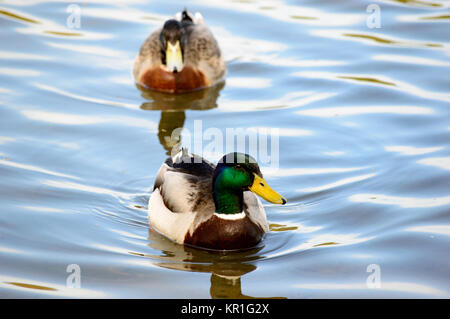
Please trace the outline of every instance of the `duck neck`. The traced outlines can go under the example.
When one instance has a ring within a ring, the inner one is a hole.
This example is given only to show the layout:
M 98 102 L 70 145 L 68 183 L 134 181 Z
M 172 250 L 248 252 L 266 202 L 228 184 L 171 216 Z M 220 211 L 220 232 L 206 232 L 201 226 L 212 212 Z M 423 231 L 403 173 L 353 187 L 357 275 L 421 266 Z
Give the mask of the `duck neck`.
M 230 189 L 225 187 L 222 176 L 219 174 L 214 178 L 213 183 L 213 195 L 215 206 L 215 212 L 221 214 L 240 214 L 243 210 L 243 193 L 242 189 Z

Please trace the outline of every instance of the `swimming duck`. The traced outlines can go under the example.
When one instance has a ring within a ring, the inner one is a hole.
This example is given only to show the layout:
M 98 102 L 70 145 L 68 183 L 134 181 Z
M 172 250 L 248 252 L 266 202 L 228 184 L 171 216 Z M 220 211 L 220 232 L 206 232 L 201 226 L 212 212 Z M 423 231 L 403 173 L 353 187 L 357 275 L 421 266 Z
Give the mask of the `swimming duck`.
M 133 72 L 133 76 L 138 83 L 151 89 L 171 93 L 180 93 L 211 86 L 217 83 L 224 77 L 226 70 L 225 62 L 218 44 L 210 30 L 204 21 L 200 13 L 192 14 L 185 10 L 176 15 L 174 19 L 167 20 L 162 27 L 153 32 L 146 40 L 142 46 L 135 60 Z
M 227 154 L 215 165 L 200 157 L 183 149 L 173 157 L 168 157 L 159 170 L 149 202 L 148 215 L 149 222 L 155 230 L 176 242 L 208 249 L 221 250 L 234 250 L 254 247 L 259 243 L 268 229 L 265 211 L 257 195 L 272 203 L 285 204 L 286 200 L 268 186 L 255 159 L 249 155 L 235 152 Z

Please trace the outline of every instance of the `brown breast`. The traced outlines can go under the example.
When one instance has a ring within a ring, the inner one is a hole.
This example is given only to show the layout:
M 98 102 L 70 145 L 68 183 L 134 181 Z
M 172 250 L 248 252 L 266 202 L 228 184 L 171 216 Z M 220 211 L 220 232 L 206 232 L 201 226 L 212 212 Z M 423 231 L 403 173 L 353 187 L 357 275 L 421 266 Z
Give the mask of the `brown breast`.
M 209 86 L 203 73 L 200 71 L 191 67 L 184 67 L 181 72 L 173 73 L 167 71 L 160 67 L 155 67 L 144 72 L 139 78 L 139 82 L 152 89 L 170 93 L 179 93 L 186 92 Z
M 213 215 L 211 218 L 199 225 L 199 227 L 190 235 L 188 232 L 185 237 L 184 243 L 191 245 L 210 249 L 223 250 L 229 250 L 244 249 L 254 247 L 260 242 L 265 232 L 261 227 L 255 224 L 247 217 L 237 220 L 226 220 Z

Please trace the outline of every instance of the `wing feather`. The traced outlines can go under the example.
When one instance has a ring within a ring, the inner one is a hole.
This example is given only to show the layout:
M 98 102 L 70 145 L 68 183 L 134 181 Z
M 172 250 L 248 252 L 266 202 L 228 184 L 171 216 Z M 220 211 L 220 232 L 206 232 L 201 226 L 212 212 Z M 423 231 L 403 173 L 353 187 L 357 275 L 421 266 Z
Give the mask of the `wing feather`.
M 159 190 L 166 207 L 173 212 L 178 213 L 196 211 L 212 200 L 212 188 L 211 184 L 215 166 L 201 157 L 196 155 L 190 154 L 184 149 L 174 156 L 167 158 L 165 162 L 159 170 L 155 180 L 154 191 Z

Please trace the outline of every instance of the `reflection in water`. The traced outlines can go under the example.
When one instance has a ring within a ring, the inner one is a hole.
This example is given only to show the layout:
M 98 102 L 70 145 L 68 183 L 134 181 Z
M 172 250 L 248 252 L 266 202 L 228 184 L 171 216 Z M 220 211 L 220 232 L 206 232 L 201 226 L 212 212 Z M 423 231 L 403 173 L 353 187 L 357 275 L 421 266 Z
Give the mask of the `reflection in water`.
M 7 158 L 3 158 L 5 159 L 0 159 L 0 165 L 8 166 L 17 168 L 29 171 L 41 173 L 48 175 L 51 175 L 59 177 L 65 177 L 71 179 L 79 179 L 78 177 L 57 172 L 49 170 L 39 167 L 31 165 L 18 163 L 14 162 Z
M 385 61 L 395 63 L 410 64 L 414 64 L 430 66 L 446 66 L 444 67 L 450 66 L 450 62 L 434 59 L 420 57 L 416 57 L 404 55 L 385 54 L 373 55 L 372 59 L 376 61 Z
M 450 236 L 450 225 L 427 225 L 425 226 L 420 226 L 412 227 L 405 229 L 406 231 L 419 232 L 429 233 Z
M 429 166 L 434 166 L 440 168 L 444 170 L 450 170 L 450 157 L 433 157 L 431 158 L 425 158 L 418 161 L 417 162 L 417 163 Z
M 441 7 L 442 5 L 442 4 L 434 2 L 427 1 L 411 0 L 389 0 L 391 1 L 399 3 L 406 5 L 413 6 L 435 7 Z
M 327 29 L 325 30 L 315 30 L 311 33 L 318 36 L 337 39 L 342 40 L 354 40 L 363 42 L 368 44 L 386 46 L 398 47 L 419 48 L 426 48 L 437 49 L 445 47 L 443 43 L 432 43 L 420 41 L 410 40 L 402 38 L 395 38 L 391 36 L 381 36 L 377 34 L 364 32 L 365 33 L 353 33 L 347 30 L 339 30 Z
M 434 92 L 422 89 L 421 87 L 413 85 L 407 82 L 395 80 L 385 76 L 379 76 L 376 78 L 372 76 L 367 75 L 350 75 L 352 74 L 344 75 L 335 74 L 328 72 L 317 72 L 303 71 L 301 72 L 296 72 L 292 75 L 301 77 L 316 78 L 330 80 L 343 79 L 343 80 L 355 82 L 362 85 L 377 85 L 387 86 L 392 89 L 401 91 L 416 95 L 417 97 L 444 101 L 450 101 L 450 95 L 447 93 Z
M 52 291 L 56 291 L 57 289 L 49 287 L 36 285 L 24 283 L 16 282 L 7 282 L 7 284 L 15 285 L 16 286 L 31 289 L 45 290 Z
M 181 145 L 181 130 L 173 131 L 176 129 L 182 129 L 185 121 L 185 110 L 207 110 L 217 107 L 217 101 L 220 92 L 224 86 L 226 82 L 221 82 L 213 87 L 208 88 L 192 92 L 181 94 L 169 94 L 150 90 L 138 84 L 135 84 L 141 92 L 143 97 L 150 101 L 141 104 L 141 109 L 148 110 L 161 110 L 161 116 L 158 128 L 158 136 L 160 143 L 166 151 L 166 155 L 170 155 L 174 146 Z
M 14 13 L 9 10 L 1 9 L 0 10 L 0 14 L 1 16 L 5 16 L 12 19 L 18 20 L 24 22 L 36 24 L 37 24 L 41 23 L 35 19 L 29 18 L 20 13 Z
M 43 296 L 50 298 L 58 297 L 67 298 L 92 298 L 96 299 L 101 298 L 105 298 L 106 294 L 100 291 L 88 289 L 82 287 L 74 289 L 69 287 L 64 283 L 64 285 L 52 282 L 48 282 L 38 281 L 28 278 L 13 277 L 0 275 L 0 290 L 8 289 L 8 290 L 30 295 L 38 291 Z
M 442 197 L 423 198 L 407 197 L 392 196 L 381 194 L 356 194 L 349 197 L 349 200 L 355 202 L 362 202 L 378 204 L 391 205 L 395 205 L 404 208 L 435 207 L 449 205 L 450 203 L 450 196 Z
M 386 85 L 396 86 L 396 84 L 391 82 L 379 80 L 379 79 L 367 77 L 349 76 L 336 76 L 339 78 L 352 80 L 366 82 L 379 84 Z
M 253 297 L 243 294 L 241 286 L 242 276 L 253 271 L 258 268 L 250 262 L 264 258 L 259 254 L 264 246 L 257 247 L 247 250 L 241 251 L 225 252 L 199 249 L 175 243 L 150 229 L 149 232 L 149 246 L 154 249 L 163 252 L 162 256 L 138 254 L 158 261 L 153 263 L 160 267 L 169 269 L 193 272 L 211 273 L 210 285 L 210 297 L 215 298 L 225 299 L 234 298 L 260 298 L 258 297 Z M 273 297 L 276 298 L 284 298 L 282 297 Z
M 142 98 L 149 100 L 141 105 L 141 109 L 148 110 L 175 111 L 182 111 L 190 109 L 193 110 L 205 110 L 217 107 L 217 101 L 220 92 L 223 88 L 226 82 L 219 82 L 216 86 L 199 90 L 197 91 L 180 94 L 169 94 L 150 90 L 136 83 L 137 88 L 141 91 Z
M 416 292 L 426 295 L 437 296 L 445 296 L 445 292 L 441 290 L 425 285 L 408 282 L 386 282 L 384 281 L 379 289 L 382 291 L 390 291 L 407 293 Z M 302 284 L 294 285 L 298 288 L 309 290 L 337 290 L 342 291 L 346 290 L 363 291 L 367 290 L 367 283 L 355 283 L 337 284 L 333 283 L 331 284 L 327 283 L 325 284 L 319 283 L 317 284 Z
M 296 114 L 307 116 L 321 117 L 330 118 L 338 116 L 352 116 L 366 114 L 394 114 L 417 115 L 427 115 L 433 113 L 433 109 L 425 107 L 415 106 L 396 106 L 395 108 L 388 106 L 366 106 L 362 107 L 340 107 L 322 108 L 308 109 L 296 112 Z
M 186 116 L 184 111 L 162 111 L 160 120 L 158 128 L 158 138 L 160 143 L 166 151 L 166 155 L 171 155 L 171 152 L 174 147 L 181 144 L 181 130 L 177 130 L 175 134 L 174 131 L 178 128 L 183 128 Z
M 349 184 L 362 181 L 373 177 L 377 175 L 378 174 L 372 173 L 371 174 L 359 175 L 360 176 L 350 177 L 344 178 L 334 182 L 324 185 L 312 187 L 309 187 L 298 190 L 299 192 L 308 193 L 320 192 L 323 191 Z
M 379 37 L 379 36 L 364 34 L 360 34 L 346 33 L 342 36 L 360 39 L 364 40 L 373 41 L 380 44 L 384 44 L 402 46 L 433 47 L 442 47 L 442 44 L 432 43 L 409 42 L 404 41 L 385 38 Z
M 421 155 L 436 152 L 443 149 L 443 147 L 418 147 L 402 145 L 389 145 L 391 146 L 386 146 L 384 147 L 387 152 L 394 152 L 399 153 L 406 156 Z
M 369 241 L 375 238 L 374 236 L 363 237 L 361 233 L 345 233 L 341 234 L 335 233 L 328 233 L 326 234 L 320 234 L 315 236 L 312 234 L 310 235 L 308 240 L 302 242 L 298 245 L 290 247 L 286 249 L 276 251 L 266 256 L 266 259 L 270 259 L 297 253 L 303 251 L 314 249 L 320 249 L 325 246 L 329 246 L 340 245 L 338 246 L 354 245 Z M 321 229 L 321 227 L 311 227 L 305 230 L 302 225 L 299 230 L 295 231 L 299 233 L 313 233 L 316 231 Z

